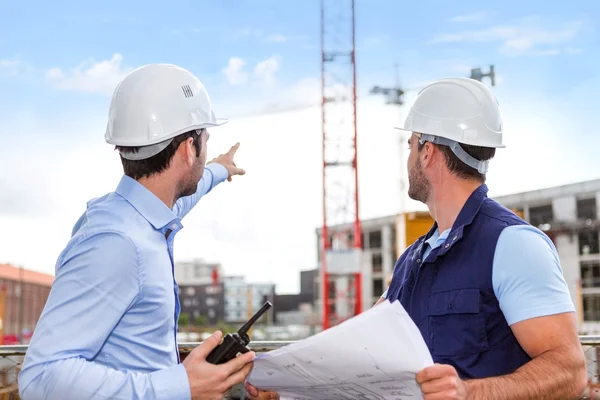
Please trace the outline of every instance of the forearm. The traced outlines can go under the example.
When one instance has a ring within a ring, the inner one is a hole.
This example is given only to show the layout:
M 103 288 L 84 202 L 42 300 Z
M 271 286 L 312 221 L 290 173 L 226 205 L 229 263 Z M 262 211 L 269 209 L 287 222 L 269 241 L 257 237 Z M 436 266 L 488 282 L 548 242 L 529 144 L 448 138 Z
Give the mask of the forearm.
M 127 371 L 120 371 L 80 358 L 72 358 L 49 363 L 42 364 L 23 372 L 19 378 L 19 385 L 21 397 L 25 400 L 30 399 L 45 399 L 52 400 L 75 399 L 79 400 L 98 399 L 132 400 L 143 399 L 162 399 L 169 400 L 190 399 L 189 383 L 185 369 L 182 364 L 177 365 L 170 368 L 146 374 Z
M 470 380 L 466 381 L 468 397 L 469 400 L 498 399 L 575 399 L 581 396 L 582 386 L 586 373 L 585 361 L 576 353 L 567 349 L 559 349 L 549 351 L 535 358 L 511 374 L 497 377 Z

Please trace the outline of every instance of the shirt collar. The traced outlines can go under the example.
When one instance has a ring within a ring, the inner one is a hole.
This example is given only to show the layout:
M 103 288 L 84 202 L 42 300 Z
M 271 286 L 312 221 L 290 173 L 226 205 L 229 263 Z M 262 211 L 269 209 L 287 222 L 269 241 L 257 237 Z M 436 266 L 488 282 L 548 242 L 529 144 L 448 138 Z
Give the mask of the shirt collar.
M 431 249 L 434 249 L 438 247 L 445 242 L 449 234 L 451 229 L 449 228 L 448 228 L 440 234 L 438 229 L 436 229 L 432 236 L 428 238 L 425 242 L 429 245 Z
M 146 220 L 152 224 L 155 229 L 162 230 L 166 226 L 174 221 L 179 219 L 174 212 L 165 205 L 160 199 L 144 186 L 131 177 L 124 175 L 119 183 L 115 192 L 120 195 L 132 205 Z

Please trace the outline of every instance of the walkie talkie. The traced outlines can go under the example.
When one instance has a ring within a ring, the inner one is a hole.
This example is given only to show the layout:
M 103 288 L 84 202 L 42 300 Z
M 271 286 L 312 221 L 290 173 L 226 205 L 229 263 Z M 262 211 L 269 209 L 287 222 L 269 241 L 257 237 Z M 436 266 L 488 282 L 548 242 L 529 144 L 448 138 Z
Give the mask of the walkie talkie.
M 222 364 L 236 357 L 240 353 L 246 353 L 251 350 L 246 347 L 250 342 L 250 339 L 247 333 L 252 326 L 272 305 L 268 300 L 238 331 L 237 333 L 225 335 L 220 345 L 219 345 L 208 355 L 206 359 L 209 363 L 216 364 Z

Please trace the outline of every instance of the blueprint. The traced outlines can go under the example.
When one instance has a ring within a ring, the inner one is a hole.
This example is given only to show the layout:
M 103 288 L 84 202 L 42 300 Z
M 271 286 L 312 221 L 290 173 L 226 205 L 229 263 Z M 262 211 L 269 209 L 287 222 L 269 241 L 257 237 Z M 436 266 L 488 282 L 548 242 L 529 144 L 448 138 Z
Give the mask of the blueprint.
M 272 351 L 258 355 L 247 381 L 258 388 L 274 390 L 280 394 L 282 400 L 383 400 L 420 399 L 424 396 L 415 380 L 416 373 L 427 366 L 433 365 L 433 361 L 420 332 L 400 303 L 386 301 L 341 324 L 306 339 Z

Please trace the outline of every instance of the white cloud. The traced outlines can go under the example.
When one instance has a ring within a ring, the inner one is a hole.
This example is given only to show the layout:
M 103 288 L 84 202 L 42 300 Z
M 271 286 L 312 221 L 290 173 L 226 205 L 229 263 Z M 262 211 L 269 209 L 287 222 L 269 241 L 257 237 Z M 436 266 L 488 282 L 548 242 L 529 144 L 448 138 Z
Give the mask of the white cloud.
M 52 68 L 46 72 L 46 79 L 55 87 L 62 90 L 77 91 L 95 93 L 112 94 L 117 83 L 133 70 L 133 67 L 126 66 L 122 66 L 123 56 L 115 52 L 111 59 L 97 62 L 92 59 L 86 60 L 70 71 L 64 71 L 59 68 Z
M 260 62 L 255 66 L 254 71 L 254 75 L 260 85 L 271 86 L 275 84 L 276 78 L 276 74 L 279 69 L 280 58 L 276 56 L 273 56 L 269 58 Z
M 12 58 L 8 59 L 0 59 L 0 75 L 5 76 L 10 76 L 12 77 L 24 74 L 24 73 L 31 72 L 32 70 L 31 66 L 17 58 Z
M 577 48 L 569 46 L 565 48 L 565 52 L 568 54 L 580 54 L 584 53 L 584 50 L 580 48 Z
M 280 34 L 274 34 L 267 36 L 264 40 L 265 42 L 272 43 L 283 43 L 289 40 L 290 38 L 284 35 Z
M 222 71 L 231 85 L 239 85 L 247 83 L 248 76 L 247 72 L 243 71 L 243 69 L 246 64 L 245 60 L 241 58 L 237 57 L 231 57 L 228 62 L 228 65 Z
M 485 18 L 487 14 L 486 12 L 474 12 L 474 13 L 463 15 L 456 16 L 451 19 L 452 22 L 462 23 L 473 22 L 482 21 L 480 20 L 486 19 Z
M 247 63 L 244 59 L 237 57 L 231 57 L 228 62 L 228 65 L 222 71 L 230 85 L 242 85 L 251 81 L 259 86 L 270 87 L 276 83 L 276 73 L 278 72 L 280 63 L 280 57 L 276 56 L 272 56 L 257 63 L 253 69 L 252 74 L 251 74 L 245 70 Z
M 454 33 L 437 34 L 427 44 L 452 43 L 498 43 L 500 51 L 507 55 L 529 54 L 540 55 L 549 55 L 557 52 L 556 46 L 566 44 L 574 40 L 586 27 L 584 21 L 573 21 L 565 23 L 558 27 L 543 27 L 539 20 L 534 18 L 528 18 L 516 24 L 508 25 L 496 25 L 487 29 Z

